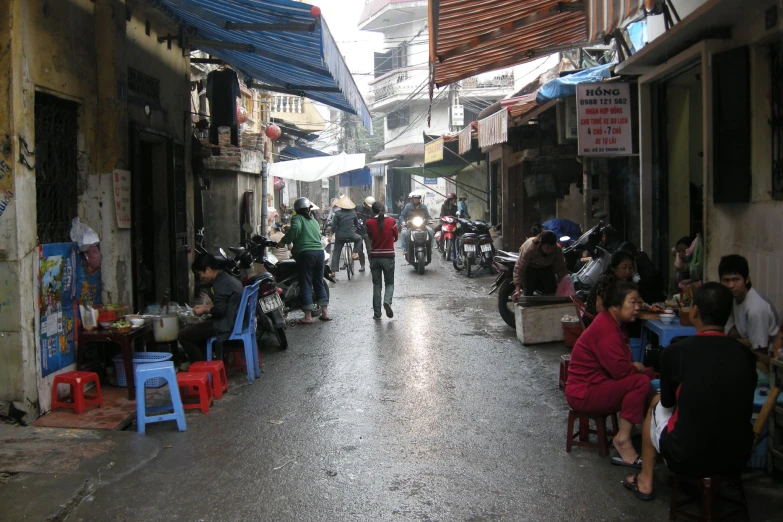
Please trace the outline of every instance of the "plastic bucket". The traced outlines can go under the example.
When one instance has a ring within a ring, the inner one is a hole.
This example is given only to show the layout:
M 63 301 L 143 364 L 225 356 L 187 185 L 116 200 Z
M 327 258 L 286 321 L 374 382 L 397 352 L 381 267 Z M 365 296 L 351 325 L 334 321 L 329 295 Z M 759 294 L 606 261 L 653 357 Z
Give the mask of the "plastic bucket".
M 564 336 L 564 341 L 565 345 L 569 348 L 573 348 L 584 329 L 583 325 L 579 322 L 561 322 L 562 327 Z

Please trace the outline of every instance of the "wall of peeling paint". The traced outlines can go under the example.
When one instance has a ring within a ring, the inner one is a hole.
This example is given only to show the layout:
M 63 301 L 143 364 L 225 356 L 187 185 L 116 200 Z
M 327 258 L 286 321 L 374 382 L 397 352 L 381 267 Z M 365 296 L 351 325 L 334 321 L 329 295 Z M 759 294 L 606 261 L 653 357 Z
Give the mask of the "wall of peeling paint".
M 103 255 L 102 276 L 103 300 L 130 304 L 132 293 L 131 231 L 118 229 L 114 210 L 111 174 L 114 168 L 129 169 L 129 122 L 165 134 L 186 147 L 186 170 L 190 173 L 189 60 L 175 44 L 170 49 L 156 37 L 177 32 L 158 12 L 131 1 L 127 11 L 125 0 L 57 0 L 0 0 L 0 112 L 10 117 L 0 119 L 0 402 L 13 401 L 33 417 L 49 409 L 52 376 L 41 378 L 37 328 L 37 287 L 38 271 L 35 172 L 19 162 L 19 136 L 32 146 L 35 142 L 34 113 L 35 92 L 40 91 L 79 103 L 78 134 L 79 218 L 99 233 Z M 142 103 L 127 97 L 127 70 L 129 66 L 160 80 L 160 102 L 147 117 Z M 192 176 L 188 176 L 188 194 L 192 194 Z M 192 196 L 188 197 L 189 216 L 192 216 Z M 150 35 L 146 34 L 147 21 L 150 25 Z M 34 157 L 25 158 L 34 166 Z

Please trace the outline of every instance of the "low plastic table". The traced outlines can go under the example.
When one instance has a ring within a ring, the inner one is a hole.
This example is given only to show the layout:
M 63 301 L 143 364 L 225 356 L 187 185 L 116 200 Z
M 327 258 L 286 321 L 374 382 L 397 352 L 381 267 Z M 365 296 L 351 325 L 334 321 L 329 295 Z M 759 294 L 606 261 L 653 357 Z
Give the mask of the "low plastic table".
M 659 320 L 646 320 L 643 325 L 641 334 L 642 348 L 644 351 L 648 343 L 648 332 L 652 332 L 658 335 L 661 348 L 669 346 L 675 337 L 690 336 L 696 335 L 696 329 L 692 326 L 683 326 L 676 322 L 665 324 Z
M 134 344 L 137 339 L 144 339 L 147 345 L 147 349 L 154 348 L 154 338 L 153 327 L 150 322 L 140 327 L 134 327 L 130 332 L 119 332 L 112 330 L 101 329 L 90 331 L 79 332 L 77 348 L 78 367 L 82 367 L 84 350 L 79 348 L 91 343 L 112 343 L 120 346 L 123 359 L 128 387 L 128 399 L 135 400 L 135 378 L 132 359 Z

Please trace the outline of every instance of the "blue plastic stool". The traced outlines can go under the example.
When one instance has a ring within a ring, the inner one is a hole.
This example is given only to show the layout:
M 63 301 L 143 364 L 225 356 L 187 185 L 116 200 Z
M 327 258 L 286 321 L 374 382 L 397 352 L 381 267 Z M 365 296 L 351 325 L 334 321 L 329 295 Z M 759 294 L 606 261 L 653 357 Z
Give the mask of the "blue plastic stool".
M 258 306 L 258 291 L 260 280 L 254 284 L 244 288 L 234 327 L 228 340 L 239 340 L 243 342 L 248 376 L 248 381 L 252 383 L 261 376 L 259 358 L 256 340 L 256 310 Z M 207 341 L 207 360 L 212 361 L 213 344 L 218 338 L 213 337 Z
M 173 363 L 169 361 L 165 362 L 142 364 L 138 365 L 135 371 L 137 416 L 137 429 L 139 433 L 145 433 L 146 424 L 175 420 L 179 431 L 187 431 L 185 416 Z M 146 395 L 145 382 L 153 378 L 161 378 L 167 381 L 173 404 L 153 407 L 146 407 Z M 147 412 L 159 412 L 173 409 L 173 413 L 167 413 L 147 416 Z

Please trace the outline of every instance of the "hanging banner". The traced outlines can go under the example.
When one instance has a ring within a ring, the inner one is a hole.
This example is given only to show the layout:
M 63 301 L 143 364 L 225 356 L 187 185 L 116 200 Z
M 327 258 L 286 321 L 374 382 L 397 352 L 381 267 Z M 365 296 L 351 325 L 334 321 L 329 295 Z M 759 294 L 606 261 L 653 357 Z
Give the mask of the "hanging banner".
M 480 148 L 507 142 L 508 133 L 508 112 L 506 108 L 501 110 L 483 119 L 478 121 L 478 139 Z
M 76 307 L 78 263 L 77 247 L 75 243 L 46 244 L 39 247 L 39 307 L 40 339 L 42 376 L 46 376 L 75 363 Z
M 633 154 L 632 125 L 630 87 L 628 83 L 591 83 L 577 85 L 578 155 L 583 156 L 627 156 Z
M 471 139 L 471 132 L 473 126 L 469 125 L 463 129 L 459 132 L 458 137 L 458 154 L 462 155 L 470 150 L 472 146 Z
M 131 175 L 130 171 L 120 170 L 114 170 L 113 175 L 114 197 L 118 228 L 124 229 L 131 228 Z
M 426 164 L 435 162 L 443 159 L 443 150 L 444 142 L 443 138 L 440 138 L 425 144 L 425 148 L 424 163 Z

